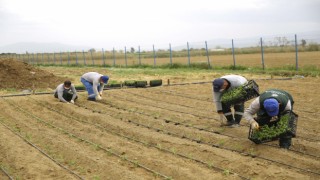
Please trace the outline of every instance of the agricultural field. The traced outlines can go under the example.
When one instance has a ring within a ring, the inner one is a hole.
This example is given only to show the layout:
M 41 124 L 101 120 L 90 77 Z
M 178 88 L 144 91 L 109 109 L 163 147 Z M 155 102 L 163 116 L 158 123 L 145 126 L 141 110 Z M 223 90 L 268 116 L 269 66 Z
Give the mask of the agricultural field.
M 320 99 L 317 94 L 317 89 L 312 87 L 320 83 L 319 77 L 295 77 L 291 78 L 275 77 L 271 80 L 269 75 L 241 74 L 249 79 L 254 79 L 259 85 L 261 91 L 271 88 L 279 88 L 289 91 L 295 100 L 294 111 L 299 115 L 297 137 L 293 139 L 293 144 L 289 150 L 279 149 L 277 141 L 256 145 L 248 139 L 249 128 L 247 122 L 243 119 L 239 128 L 222 128 L 212 100 L 212 86 L 210 80 L 224 74 L 222 73 L 202 71 L 198 73 L 194 72 L 182 74 L 179 73 L 164 75 L 158 73 L 145 75 L 145 79 L 160 78 L 165 80 L 163 86 L 147 88 L 132 88 L 110 89 L 104 91 L 103 100 L 96 102 L 86 101 L 87 93 L 80 90 L 78 99 L 74 105 L 58 102 L 50 91 L 27 95 L 19 93 L 12 93 L 2 90 L 0 101 L 1 110 L 0 115 L 0 179 L 156 179 L 320 179 L 320 127 L 318 120 L 320 113 Z M 70 68 L 67 72 L 64 68 L 54 67 L 42 68 L 52 75 L 71 79 L 77 84 L 82 73 L 94 69 L 88 68 Z M 118 74 L 116 69 L 98 69 L 101 73 L 110 74 L 114 79 L 122 80 L 126 78 L 138 78 L 137 73 L 132 77 L 132 72 L 122 75 Z M 170 80 L 171 85 L 167 85 L 166 79 Z M 248 107 L 251 100 L 244 104 Z

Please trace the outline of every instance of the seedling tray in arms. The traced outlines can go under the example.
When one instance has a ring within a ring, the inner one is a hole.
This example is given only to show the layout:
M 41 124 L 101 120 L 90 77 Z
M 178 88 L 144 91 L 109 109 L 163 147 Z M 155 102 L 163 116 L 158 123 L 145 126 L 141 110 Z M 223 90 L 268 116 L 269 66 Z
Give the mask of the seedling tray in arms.
M 221 103 L 222 103 L 228 106 L 231 106 L 236 104 L 243 103 L 255 97 L 259 96 L 259 87 L 255 81 L 254 80 L 250 80 L 245 84 L 243 85 L 226 92 L 222 94 Z
M 293 112 L 290 113 L 282 116 L 281 117 L 279 121 L 279 122 L 274 125 L 269 127 L 268 125 L 261 126 L 258 130 L 252 129 L 250 126 L 249 132 L 249 136 L 248 138 L 252 141 L 257 144 L 259 144 L 272 141 L 279 139 L 279 137 L 287 133 L 292 135 L 292 137 L 296 137 L 296 132 L 298 119 L 298 115 Z

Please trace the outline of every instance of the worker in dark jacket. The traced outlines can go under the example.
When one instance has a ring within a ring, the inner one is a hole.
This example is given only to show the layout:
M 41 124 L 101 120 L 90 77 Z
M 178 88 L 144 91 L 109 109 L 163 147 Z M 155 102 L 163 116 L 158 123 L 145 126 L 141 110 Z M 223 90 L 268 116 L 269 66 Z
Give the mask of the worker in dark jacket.
M 74 85 L 68 80 L 67 80 L 62 84 L 58 85 L 55 91 L 54 96 L 54 97 L 59 99 L 62 102 L 66 103 L 70 103 L 74 104 L 74 102 L 77 98 L 77 92 Z
M 283 90 L 275 89 L 270 89 L 262 93 L 257 97 L 245 111 L 244 114 L 244 118 L 248 120 L 252 128 L 259 129 L 259 126 L 267 125 L 270 126 L 277 124 L 279 119 L 284 115 L 292 112 L 294 102 L 292 96 L 287 92 Z M 279 142 L 280 147 L 288 149 L 291 145 L 292 134 L 286 133 L 280 137 Z M 258 114 L 256 118 L 253 118 L 254 114 Z

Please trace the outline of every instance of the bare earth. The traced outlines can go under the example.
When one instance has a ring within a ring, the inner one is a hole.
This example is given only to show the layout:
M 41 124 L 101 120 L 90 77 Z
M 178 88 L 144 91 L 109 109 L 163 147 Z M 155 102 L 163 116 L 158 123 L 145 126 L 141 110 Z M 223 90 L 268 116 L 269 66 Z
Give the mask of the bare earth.
M 8 175 L 16 179 L 171 179 L 320 179 L 320 173 L 320 127 L 318 120 L 320 113 L 320 99 L 315 86 L 320 83 L 320 78 L 309 78 L 286 80 L 260 80 L 256 78 L 261 91 L 271 88 L 279 88 L 289 91 L 295 99 L 294 111 L 299 115 L 297 137 L 293 139 L 293 145 L 289 150 L 279 149 L 277 141 L 258 145 L 248 140 L 248 125 L 243 119 L 239 128 L 227 128 L 221 127 L 212 100 L 212 88 L 210 83 L 155 87 L 151 88 L 139 88 L 117 89 L 104 91 L 103 100 L 99 102 L 92 102 L 86 101 L 86 92 L 79 92 L 79 98 L 75 105 L 61 103 L 50 94 L 7 97 L 0 97 L 0 159 L 0 179 L 9 179 Z

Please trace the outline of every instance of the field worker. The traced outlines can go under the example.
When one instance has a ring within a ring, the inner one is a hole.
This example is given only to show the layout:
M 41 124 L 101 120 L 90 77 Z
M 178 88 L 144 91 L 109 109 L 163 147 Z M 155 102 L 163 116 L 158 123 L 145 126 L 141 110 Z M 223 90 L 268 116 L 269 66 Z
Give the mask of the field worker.
M 292 96 L 287 92 L 282 90 L 276 89 L 270 89 L 260 94 L 260 96 L 256 98 L 244 112 L 244 118 L 250 122 L 251 128 L 259 129 L 259 126 L 266 125 L 270 126 L 274 125 L 279 122 L 280 117 L 286 113 L 292 112 L 294 102 Z M 288 133 L 279 138 L 279 147 L 288 149 L 291 145 L 291 141 L 292 135 Z M 255 120 L 254 118 L 254 114 L 258 114 Z
M 90 72 L 83 74 L 81 78 L 81 81 L 86 88 L 86 89 L 88 92 L 88 100 L 94 101 L 103 99 L 102 98 L 102 94 L 104 87 L 105 83 L 106 85 L 110 77 L 97 73 L 98 72 Z
M 77 98 L 77 93 L 75 87 L 71 82 L 72 81 L 67 80 L 62 84 L 58 85 L 55 91 L 54 96 L 54 97 L 59 99 L 62 102 L 66 103 L 70 103 L 74 104 L 74 102 Z
M 221 98 L 223 94 L 224 93 L 240 86 L 246 83 L 247 83 L 247 79 L 241 76 L 237 75 L 226 75 L 216 79 L 213 82 L 213 96 L 214 102 L 216 106 L 216 109 L 220 117 L 220 119 L 222 123 L 222 125 L 233 127 L 238 127 L 242 117 L 244 110 L 244 103 L 234 105 L 234 116 L 232 112 L 229 104 L 229 106 L 222 103 L 221 102 Z M 227 121 L 224 120 L 226 119 Z

